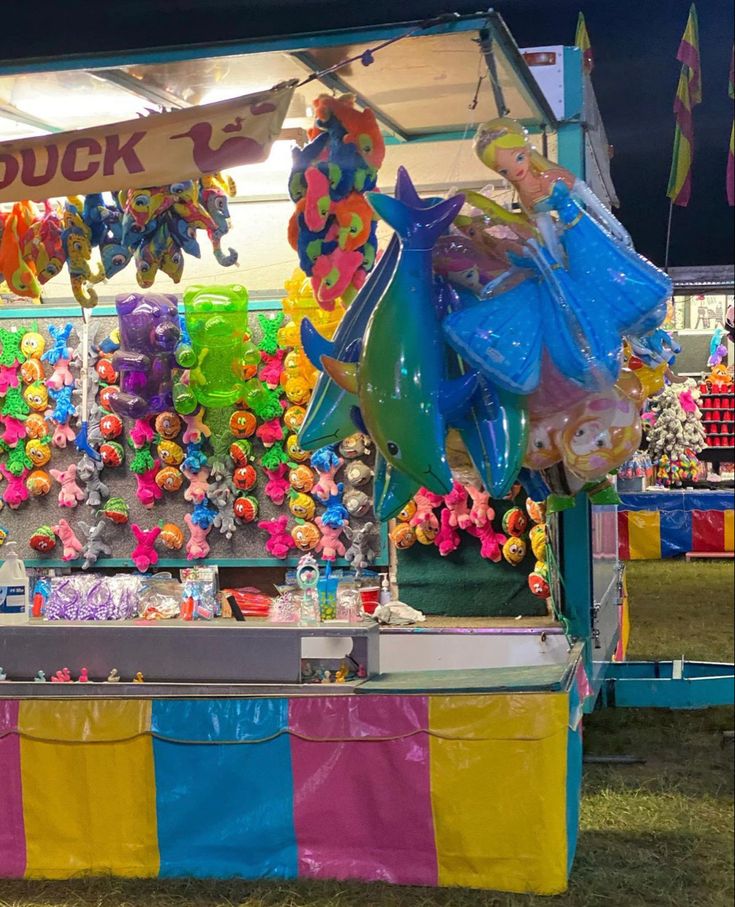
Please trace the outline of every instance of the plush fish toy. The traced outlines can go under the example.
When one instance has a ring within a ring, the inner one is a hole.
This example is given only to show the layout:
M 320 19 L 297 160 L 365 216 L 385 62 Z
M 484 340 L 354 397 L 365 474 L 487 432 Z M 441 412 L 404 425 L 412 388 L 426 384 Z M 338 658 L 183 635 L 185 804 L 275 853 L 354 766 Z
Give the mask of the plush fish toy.
M 435 493 L 448 494 L 452 487 L 452 478 L 445 451 L 447 416 L 458 414 L 478 383 L 474 372 L 450 382 L 446 377 L 444 344 L 435 305 L 432 281 L 432 251 L 435 241 L 449 226 L 465 201 L 461 194 L 428 207 L 412 205 L 385 195 L 370 192 L 368 199 L 376 213 L 397 231 L 401 246 L 400 256 L 390 284 L 375 308 L 367 327 L 359 361 L 352 362 L 321 355 L 323 368 L 342 388 L 356 395 L 361 419 L 387 464 Z

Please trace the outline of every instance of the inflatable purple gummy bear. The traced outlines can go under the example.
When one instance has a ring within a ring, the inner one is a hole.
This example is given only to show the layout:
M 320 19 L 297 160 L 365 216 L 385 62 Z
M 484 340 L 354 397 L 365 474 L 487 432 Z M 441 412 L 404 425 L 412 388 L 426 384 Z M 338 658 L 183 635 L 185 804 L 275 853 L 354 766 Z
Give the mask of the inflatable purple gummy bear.
M 111 399 L 111 406 L 118 415 L 135 419 L 173 409 L 171 369 L 176 366 L 174 351 L 180 339 L 180 330 L 176 296 L 167 294 L 148 294 L 133 293 L 116 297 L 120 334 L 120 347 L 113 355 L 113 366 L 120 374 L 120 391 Z

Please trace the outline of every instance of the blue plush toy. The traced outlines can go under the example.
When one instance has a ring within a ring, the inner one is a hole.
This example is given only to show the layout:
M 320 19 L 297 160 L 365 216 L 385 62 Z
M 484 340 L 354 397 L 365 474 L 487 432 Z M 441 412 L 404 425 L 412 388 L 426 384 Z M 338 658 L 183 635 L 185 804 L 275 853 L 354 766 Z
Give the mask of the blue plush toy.
M 325 502 L 326 509 L 321 517 L 323 525 L 336 529 L 340 527 L 349 520 L 349 514 L 342 502 L 344 488 L 343 483 L 337 483 L 337 494 L 333 494 L 328 497 Z

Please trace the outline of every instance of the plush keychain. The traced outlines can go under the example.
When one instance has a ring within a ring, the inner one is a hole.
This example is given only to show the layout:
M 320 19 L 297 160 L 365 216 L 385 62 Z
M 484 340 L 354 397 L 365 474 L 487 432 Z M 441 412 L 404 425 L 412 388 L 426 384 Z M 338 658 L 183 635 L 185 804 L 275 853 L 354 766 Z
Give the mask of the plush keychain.
M 446 556 L 457 549 L 459 547 L 461 539 L 458 531 L 452 524 L 452 512 L 447 508 L 442 508 L 440 515 L 440 528 L 435 538 L 434 542 L 438 549 L 441 556 Z
M 339 453 L 346 459 L 355 459 L 364 456 L 369 456 L 371 451 L 370 448 L 371 439 L 366 435 L 361 432 L 356 432 L 341 441 L 339 445 Z
M 168 466 L 161 469 L 156 475 L 155 479 L 158 486 L 162 491 L 174 493 L 182 487 L 184 478 L 180 469 Z
M 129 508 L 127 503 L 121 496 L 107 499 L 100 513 L 100 514 L 116 525 L 123 525 L 127 523 L 129 519 Z
M 425 488 L 421 488 L 416 494 L 413 499 L 416 506 L 416 511 L 410 521 L 412 527 L 426 527 L 435 532 L 439 532 L 439 521 L 433 510 L 441 506 L 443 500 L 442 496 L 434 493 Z
M 104 466 L 101 460 L 97 461 L 84 454 L 79 461 L 77 465 L 77 476 L 83 482 L 87 497 L 86 502 L 88 506 L 97 507 L 101 506 L 103 500 L 109 496 L 109 489 L 106 483 L 101 480 L 100 473 Z
M 4 395 L 8 389 L 18 387 L 18 368 L 25 357 L 21 351 L 21 342 L 26 332 L 25 328 L 8 330 L 0 327 L 0 342 L 2 348 L 0 352 L 0 395 Z
M 502 553 L 505 560 L 513 566 L 518 566 L 525 557 L 527 548 L 525 540 L 519 537 L 511 536 L 505 543 L 502 548 Z
M 101 556 L 111 557 L 112 553 L 112 549 L 105 539 L 107 524 L 104 520 L 100 520 L 95 524 L 91 526 L 81 521 L 79 525 L 86 539 L 81 553 L 84 558 L 82 569 L 87 570 L 94 565 Z
M 169 550 L 180 550 L 184 544 L 184 536 L 182 531 L 179 526 L 173 523 L 166 523 L 161 526 L 160 541 Z
M 267 449 L 284 439 L 284 433 L 282 424 L 279 418 L 275 418 L 263 422 L 257 429 L 255 433 L 256 437 L 262 442 L 263 446 Z
M 162 499 L 163 493 L 156 480 L 158 472 L 160 468 L 160 461 L 155 460 L 152 467 L 141 473 L 136 474 L 136 495 L 143 506 L 148 509 L 152 508 L 157 500 Z
M 186 544 L 187 559 L 192 560 L 206 558 L 210 551 L 210 547 L 207 541 L 207 537 L 211 530 L 211 526 L 204 528 L 198 525 L 194 522 L 191 514 L 187 513 L 184 518 L 186 524 L 189 529 L 190 537 Z
M 32 549 L 43 554 L 48 554 L 55 548 L 57 539 L 52 526 L 44 525 L 36 529 L 32 534 L 29 540 L 29 544 Z
M 449 526 L 463 529 L 467 529 L 471 524 L 470 511 L 468 505 L 468 497 L 467 492 L 463 485 L 455 480 L 451 492 L 444 496 L 444 502 L 449 513 Z
M 503 557 L 503 547 L 507 541 L 506 536 L 501 533 L 497 533 L 493 527 L 489 519 L 484 525 L 480 527 L 473 525 L 468 528 L 467 532 L 480 540 L 480 556 L 496 563 L 500 562 Z
M 249 491 L 253 489 L 257 482 L 257 473 L 253 464 L 246 464 L 235 469 L 232 476 L 232 481 L 235 487 L 239 491 Z
M 361 571 L 369 568 L 380 552 L 380 537 L 374 523 L 367 522 L 357 530 L 345 525 L 343 531 L 351 543 L 345 552 L 344 557 L 355 570 Z
M 76 507 L 78 502 L 83 501 L 85 497 L 85 493 L 77 483 L 77 465 L 72 463 L 64 471 L 55 469 L 48 470 L 50 474 L 61 486 L 58 498 L 59 506 L 61 507 L 72 508 Z
M 49 493 L 52 486 L 52 482 L 50 477 L 46 471 L 38 469 L 31 472 L 25 481 L 26 487 L 30 494 L 35 497 L 39 497 Z
M 51 420 L 57 424 L 52 437 L 52 442 L 56 447 L 63 449 L 77 437 L 70 424 L 70 419 L 78 413 L 72 402 L 73 387 L 65 386 L 57 390 L 51 387 L 49 392 L 54 405 L 53 410 L 49 413 Z
M 289 499 L 289 509 L 293 516 L 308 521 L 313 520 L 316 510 L 316 506 L 314 500 L 305 494 L 290 492 Z
M 83 547 L 67 520 L 61 517 L 53 528 L 54 533 L 58 536 L 62 543 L 63 547 L 63 551 L 62 560 L 67 561 L 75 559 L 81 554 Z
M 234 497 L 233 489 L 229 482 L 220 482 L 208 491 L 208 498 L 217 510 L 212 525 L 223 535 L 228 539 L 232 538 L 237 528 L 237 524 L 232 506 Z
M 30 470 L 26 468 L 21 469 L 20 473 L 16 474 L 8 470 L 4 464 L 0 464 L 0 472 L 7 481 L 7 485 L 3 493 L 2 500 L 12 509 L 17 509 L 29 496 L 29 491 L 26 485 L 26 481 Z
M 285 354 L 285 350 L 281 349 L 277 349 L 272 353 L 262 352 L 262 365 L 258 372 L 258 378 L 271 390 L 277 388 L 281 383 L 281 379 L 283 372 L 283 365 Z
M 330 494 L 324 501 L 325 509 L 321 517 L 322 524 L 330 528 L 338 528 L 345 524 L 349 518 L 349 513 L 343 503 L 343 495 L 344 487 L 342 482 L 335 486 L 336 490 L 335 494 Z
M 318 543 L 316 549 L 325 561 L 333 561 L 338 557 L 343 557 L 345 554 L 345 547 L 340 538 L 344 527 L 342 523 L 336 526 L 330 526 L 326 525 L 321 517 L 317 517 L 314 521 L 322 534 Z
M 494 512 L 489 504 L 489 494 L 482 489 L 470 484 L 465 486 L 471 500 L 470 518 L 472 525 L 481 528 L 485 526 L 487 522 L 492 520 L 494 516 Z
M 277 558 L 282 559 L 288 556 L 289 552 L 294 546 L 293 538 L 287 529 L 288 517 L 284 515 L 277 518 L 266 521 L 259 521 L 258 528 L 267 532 L 269 537 L 265 545 L 266 551 L 271 555 Z
M 131 530 L 137 542 L 137 544 L 131 553 L 131 558 L 139 572 L 144 573 L 158 562 L 158 554 L 155 548 L 155 543 L 161 531 L 160 526 L 156 526 L 149 530 L 143 530 L 136 524 L 131 524 Z
M 322 501 L 326 501 L 329 497 L 338 493 L 338 487 L 334 477 L 344 463 L 343 459 L 337 455 L 331 447 L 327 446 L 313 452 L 311 459 L 311 465 L 319 474 L 319 479 L 311 492 Z
M 267 496 L 275 505 L 280 506 L 284 503 L 287 495 L 291 486 L 287 475 L 289 467 L 285 464 L 280 464 L 273 470 L 266 469 L 265 472 L 268 478 L 264 491 Z
M 47 380 L 47 387 L 57 390 L 65 386 L 73 387 L 74 377 L 69 368 L 72 355 L 68 343 L 74 326 L 69 322 L 63 327 L 56 328 L 52 323 L 47 327 L 54 344 L 42 354 L 42 360 L 48 362 L 54 369 L 53 373 Z

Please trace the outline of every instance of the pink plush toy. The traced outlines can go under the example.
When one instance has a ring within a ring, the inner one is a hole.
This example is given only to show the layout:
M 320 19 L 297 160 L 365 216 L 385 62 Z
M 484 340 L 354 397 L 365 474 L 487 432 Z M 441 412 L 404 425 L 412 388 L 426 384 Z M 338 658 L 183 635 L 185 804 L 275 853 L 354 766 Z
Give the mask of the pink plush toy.
M 280 506 L 283 504 L 290 489 L 290 483 L 288 477 L 289 467 L 285 464 L 280 464 L 274 469 L 265 469 L 268 480 L 264 490 L 269 499 L 276 505 Z
M 207 541 L 207 537 L 211 530 L 211 525 L 204 528 L 194 523 L 191 514 L 184 515 L 184 520 L 189 529 L 190 537 L 186 544 L 186 552 L 188 560 L 202 559 L 207 557 L 210 551 L 210 547 Z
M 277 441 L 282 441 L 284 437 L 283 427 L 279 419 L 275 418 L 262 423 L 257 429 L 255 433 L 256 437 L 260 439 L 264 447 L 269 448 Z
M 465 529 L 471 524 L 470 514 L 468 503 L 467 491 L 461 483 L 454 481 L 452 491 L 443 498 L 449 515 L 449 525 L 456 528 Z
M 312 494 L 325 503 L 330 497 L 334 497 L 340 494 L 339 489 L 335 481 L 335 475 L 344 464 L 344 460 L 340 457 L 328 446 L 315 451 L 311 458 L 311 465 L 319 473 L 319 478 L 312 490 Z
M 442 496 L 434 493 L 425 488 L 420 488 L 413 499 L 416 506 L 416 512 L 409 522 L 413 526 L 424 526 L 435 531 L 439 530 L 439 522 L 433 510 L 442 504 L 443 500 Z
M 139 449 L 154 440 L 155 432 L 147 419 L 137 419 L 133 427 L 129 433 L 130 438 L 136 448 Z
M 155 543 L 162 529 L 158 526 L 148 530 L 141 529 L 137 524 L 131 524 L 131 529 L 137 543 L 131 554 L 131 558 L 135 564 L 136 568 L 139 572 L 144 573 L 158 562 L 158 554 L 155 548 Z
M 74 385 L 74 377 L 69 368 L 69 364 L 70 360 L 62 357 L 57 361 L 52 374 L 46 381 L 46 386 L 57 391 L 66 386 L 70 386 Z
M 322 535 L 316 547 L 317 552 L 320 552 L 322 557 L 326 561 L 333 561 L 338 557 L 344 557 L 346 548 L 340 539 L 345 523 L 335 528 L 330 526 L 325 525 L 321 517 L 317 517 L 314 521 L 321 531 Z
M 206 438 L 211 436 L 211 429 L 203 422 L 205 411 L 200 406 L 197 411 L 191 414 L 181 416 L 186 426 L 182 438 L 183 444 L 194 443 L 198 443 Z
M 26 479 L 29 474 L 29 469 L 24 469 L 20 475 L 16 476 L 9 472 L 4 465 L 0 465 L 0 471 L 7 481 L 8 484 L 3 494 L 3 501 L 12 509 L 17 509 L 29 496 L 29 492 L 26 486 Z
M 283 369 L 283 362 L 286 350 L 279 349 L 273 354 L 262 353 L 263 364 L 258 373 L 259 378 L 269 389 L 273 390 L 279 386 Z
M 288 517 L 284 515 L 275 519 L 267 521 L 260 521 L 257 526 L 268 533 L 269 537 L 265 545 L 266 551 L 273 556 L 279 558 L 283 558 L 287 557 L 289 552 L 294 546 L 294 542 L 290 533 L 287 529 Z
M 52 444 L 59 449 L 65 449 L 67 445 L 75 440 L 76 434 L 67 421 L 63 423 L 57 423 L 57 424 L 52 436 Z
M 472 503 L 469 515 L 472 525 L 480 528 L 485 526 L 494 516 L 494 512 L 489 505 L 489 494 L 480 488 L 472 485 L 467 485 L 466 489 L 471 499 Z
M 136 495 L 145 508 L 149 509 L 153 507 L 156 501 L 163 497 L 163 492 L 156 482 L 156 477 L 160 469 L 160 461 L 155 459 L 153 467 L 141 474 L 136 474 Z
M 468 527 L 468 533 L 473 536 L 479 539 L 481 543 L 480 553 L 483 558 L 486 558 L 496 563 L 500 562 L 502 558 L 502 547 L 507 540 L 505 535 L 496 532 L 489 520 L 482 527 L 472 526 Z
M 57 525 L 52 527 L 54 532 L 60 539 L 63 545 L 63 551 L 62 560 L 67 561 L 72 560 L 80 556 L 83 546 L 75 534 L 67 520 L 60 518 Z
M 4 424 L 4 430 L 2 435 L 2 439 L 8 446 L 13 447 L 20 441 L 24 439 L 27 434 L 24 422 L 12 416 L 7 415 L 2 417 Z
M 76 481 L 77 475 L 77 468 L 76 464 L 70 464 L 65 471 L 54 469 L 49 470 L 50 474 L 61 486 L 58 498 L 59 506 L 63 507 L 74 508 L 77 504 L 85 499 L 85 493 L 79 486 Z
M 209 488 L 208 479 L 210 471 L 208 467 L 202 467 L 199 471 L 195 472 L 187 468 L 181 470 L 189 482 L 188 486 L 184 492 L 184 500 L 197 504 L 201 503 L 206 497 Z
M 458 530 L 451 524 L 451 511 L 447 508 L 443 508 L 440 515 L 440 529 L 435 538 L 434 543 L 438 548 L 441 556 L 446 556 L 458 548 L 460 544 L 460 536 Z

